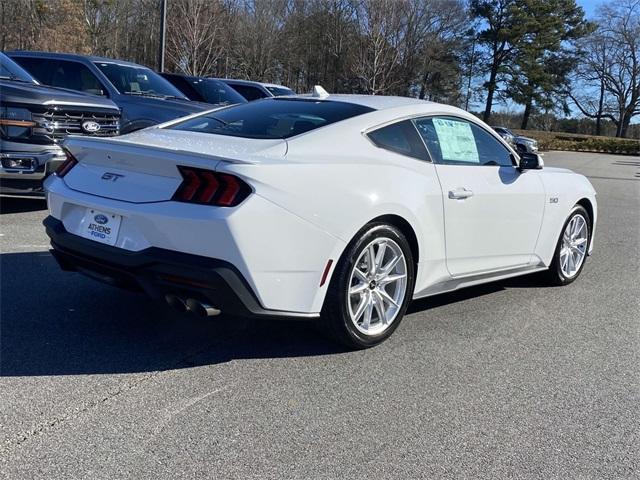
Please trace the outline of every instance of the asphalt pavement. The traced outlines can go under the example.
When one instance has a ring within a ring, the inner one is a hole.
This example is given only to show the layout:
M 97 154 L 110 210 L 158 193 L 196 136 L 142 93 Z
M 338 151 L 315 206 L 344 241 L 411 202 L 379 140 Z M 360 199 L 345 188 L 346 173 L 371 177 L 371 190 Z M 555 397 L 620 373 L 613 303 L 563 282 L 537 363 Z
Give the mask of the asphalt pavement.
M 367 351 L 347 352 L 328 341 L 306 323 L 255 321 L 239 318 L 198 319 L 176 313 L 137 294 L 120 291 L 75 274 L 60 271 L 50 254 L 41 222 L 46 215 L 42 201 L 0 199 L 0 478 L 137 478 L 287 479 L 468 478 L 640 478 L 640 157 L 551 152 L 544 156 L 547 165 L 566 166 L 589 176 L 598 193 L 599 215 L 595 254 L 589 258 L 581 277 L 569 287 L 545 288 L 537 277 L 523 277 L 414 302 L 400 327 L 386 343 Z

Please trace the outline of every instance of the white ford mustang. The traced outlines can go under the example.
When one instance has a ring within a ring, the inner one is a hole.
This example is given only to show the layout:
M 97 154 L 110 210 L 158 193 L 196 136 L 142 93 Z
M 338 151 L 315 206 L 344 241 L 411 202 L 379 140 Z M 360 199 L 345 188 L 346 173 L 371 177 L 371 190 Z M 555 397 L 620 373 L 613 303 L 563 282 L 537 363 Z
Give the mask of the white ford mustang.
M 273 317 L 318 318 L 339 340 L 357 349 L 377 344 L 394 332 L 410 300 L 504 278 L 545 270 L 551 284 L 568 284 L 579 275 L 592 248 L 597 212 L 595 191 L 587 179 L 566 169 L 544 168 L 537 154 L 521 157 L 490 128 L 470 114 L 453 107 L 408 98 L 317 94 L 307 97 L 279 97 L 211 111 L 115 138 L 71 137 L 66 144 L 68 159 L 47 183 L 50 216 L 44 221 L 55 255 L 63 269 L 79 271 L 112 284 L 140 289 L 182 310 L 211 316 L 223 312 Z

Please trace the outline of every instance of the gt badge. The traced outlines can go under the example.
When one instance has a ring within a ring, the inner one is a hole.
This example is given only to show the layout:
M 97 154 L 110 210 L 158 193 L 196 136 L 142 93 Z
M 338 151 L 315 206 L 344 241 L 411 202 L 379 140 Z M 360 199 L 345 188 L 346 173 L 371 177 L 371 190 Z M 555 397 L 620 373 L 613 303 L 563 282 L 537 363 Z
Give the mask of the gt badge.
M 106 172 L 102 175 L 101 179 L 115 182 L 119 178 L 121 178 L 125 176 L 123 175 L 110 172 Z

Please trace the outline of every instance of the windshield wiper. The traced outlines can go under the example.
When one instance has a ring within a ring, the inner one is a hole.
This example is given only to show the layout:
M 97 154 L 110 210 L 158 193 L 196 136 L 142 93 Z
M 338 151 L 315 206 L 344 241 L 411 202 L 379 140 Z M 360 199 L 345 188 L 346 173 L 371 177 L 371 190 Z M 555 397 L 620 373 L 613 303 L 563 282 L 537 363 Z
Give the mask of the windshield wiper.
M 183 97 L 172 95 L 167 95 L 158 93 L 154 93 L 146 91 L 130 91 L 123 93 L 130 95 L 145 96 L 154 98 L 169 99 L 176 99 L 180 100 L 189 101 L 189 100 Z
M 190 101 L 186 98 L 173 95 L 162 95 L 162 98 L 167 99 L 174 99 L 186 101 Z
M 131 91 L 127 92 L 123 92 L 128 95 L 143 96 L 157 98 L 163 98 L 163 96 L 149 92 L 137 91 Z

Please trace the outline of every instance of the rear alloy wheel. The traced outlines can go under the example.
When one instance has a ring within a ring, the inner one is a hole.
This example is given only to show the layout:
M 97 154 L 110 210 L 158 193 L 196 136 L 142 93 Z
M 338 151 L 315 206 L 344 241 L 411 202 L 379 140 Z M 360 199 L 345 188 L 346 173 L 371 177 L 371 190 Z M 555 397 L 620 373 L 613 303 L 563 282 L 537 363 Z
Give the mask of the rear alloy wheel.
M 410 248 L 403 234 L 393 226 L 378 224 L 368 227 L 348 248 L 336 269 L 328 291 L 322 318 L 328 325 L 335 337 L 343 343 L 352 348 L 366 348 L 380 343 L 391 335 L 400 322 L 410 300 L 414 281 L 414 265 Z
M 585 263 L 589 246 L 590 236 L 590 218 L 586 210 L 578 204 L 571 212 L 563 227 L 562 234 L 558 242 L 552 263 L 549 269 L 548 275 L 551 282 L 556 285 L 566 285 L 572 282 L 579 276 Z
M 396 317 L 406 293 L 407 273 L 406 260 L 400 246 L 394 241 L 385 237 L 372 240 L 360 254 L 352 269 L 348 286 L 347 302 L 350 319 L 354 327 L 365 335 L 374 335 L 382 333 L 389 327 Z

